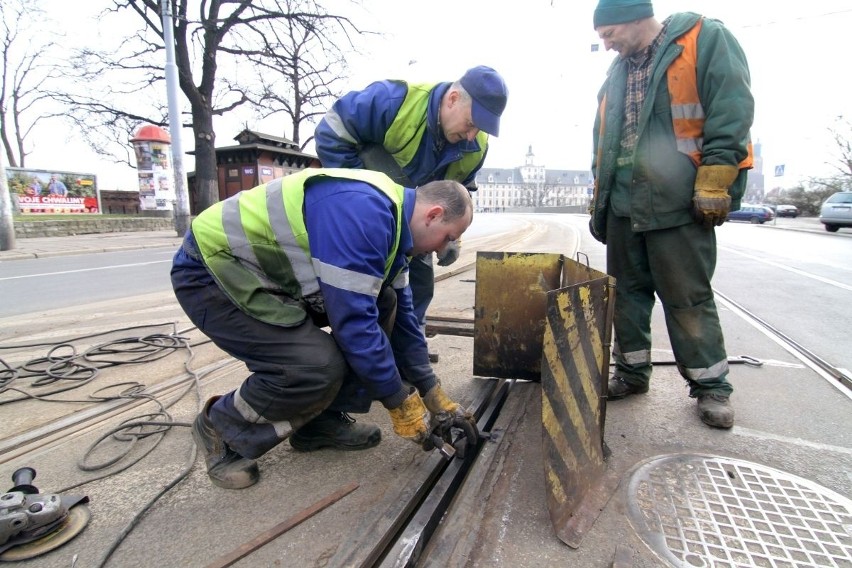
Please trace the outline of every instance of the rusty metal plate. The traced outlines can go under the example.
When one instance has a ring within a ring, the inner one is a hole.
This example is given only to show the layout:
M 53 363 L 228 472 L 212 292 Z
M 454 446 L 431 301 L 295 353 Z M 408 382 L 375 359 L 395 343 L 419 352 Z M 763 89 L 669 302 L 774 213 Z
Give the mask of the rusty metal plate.
M 538 253 L 478 252 L 476 266 L 473 373 L 479 376 L 522 379 L 540 381 L 542 343 L 547 299 L 546 292 L 560 288 L 563 259 L 562 254 Z
M 607 472 L 603 439 L 614 297 L 614 279 L 570 260 L 565 260 L 565 276 L 567 281 L 576 280 L 580 281 L 547 294 L 547 324 L 544 330 L 542 361 L 542 401 L 543 449 L 548 508 L 555 532 L 564 543 L 576 548 L 614 491 L 618 481 L 617 475 Z
M 566 259 L 563 264 L 563 277 L 561 287 L 565 287 L 583 283 L 604 278 L 613 278 L 606 274 L 590 267 L 587 262 L 583 263 L 572 259 Z M 614 278 L 612 282 L 614 286 Z

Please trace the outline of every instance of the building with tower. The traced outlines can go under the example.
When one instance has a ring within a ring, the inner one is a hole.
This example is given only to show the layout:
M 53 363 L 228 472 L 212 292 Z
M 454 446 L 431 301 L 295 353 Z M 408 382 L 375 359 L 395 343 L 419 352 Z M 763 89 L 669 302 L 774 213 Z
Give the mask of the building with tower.
M 556 212 L 586 212 L 594 189 L 590 170 L 574 170 L 548 169 L 543 165 L 537 165 L 531 144 L 523 165 L 512 168 L 481 168 L 476 176 L 477 191 L 473 193 L 474 204 L 477 211 L 490 212 L 516 210 L 544 210 Z

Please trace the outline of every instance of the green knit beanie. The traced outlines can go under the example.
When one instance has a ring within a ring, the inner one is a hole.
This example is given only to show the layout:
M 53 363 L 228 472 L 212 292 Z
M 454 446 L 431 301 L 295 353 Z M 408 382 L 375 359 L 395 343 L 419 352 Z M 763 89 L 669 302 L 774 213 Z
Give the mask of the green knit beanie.
M 614 25 L 647 18 L 654 16 L 651 2 L 647 0 L 600 0 L 594 13 L 594 28 L 596 29 L 601 26 Z

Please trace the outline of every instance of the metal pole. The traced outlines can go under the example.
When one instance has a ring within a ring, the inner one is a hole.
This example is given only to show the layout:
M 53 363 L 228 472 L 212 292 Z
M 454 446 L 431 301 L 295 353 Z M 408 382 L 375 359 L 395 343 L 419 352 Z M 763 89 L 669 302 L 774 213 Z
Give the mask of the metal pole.
M 13 250 L 16 246 L 16 238 L 14 226 L 14 217 L 13 204 L 8 185 L 8 181 L 6 176 L 2 153 L 0 153 L 0 250 Z
M 166 55 L 165 73 L 168 99 L 169 122 L 171 141 L 172 162 L 174 166 L 174 175 L 176 198 L 174 215 L 175 227 L 178 236 L 185 234 L 189 227 L 190 209 L 187 182 L 183 164 L 183 155 L 181 136 L 180 107 L 178 100 L 179 81 L 177 67 L 175 63 L 174 32 L 170 0 L 161 0 L 161 7 Z

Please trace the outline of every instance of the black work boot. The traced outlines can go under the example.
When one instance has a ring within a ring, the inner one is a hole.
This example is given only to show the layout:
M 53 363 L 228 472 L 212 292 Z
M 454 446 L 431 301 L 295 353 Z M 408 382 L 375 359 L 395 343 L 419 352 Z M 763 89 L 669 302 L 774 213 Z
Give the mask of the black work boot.
M 608 387 L 607 400 L 618 400 L 630 395 L 647 393 L 649 389 L 648 384 L 640 385 L 636 385 L 626 382 L 626 380 L 620 376 L 614 375 L 608 380 Z
M 370 448 L 379 444 L 381 440 L 381 431 L 376 425 L 358 424 L 347 413 L 325 410 L 321 414 L 294 432 L 289 438 L 290 445 L 298 451 L 312 451 L 327 447 L 343 450 L 361 450 Z
M 259 478 L 259 470 L 256 462 L 241 456 L 230 448 L 216 431 L 208 415 L 209 409 L 219 397 L 214 397 L 208 400 L 194 422 L 192 428 L 193 439 L 200 450 L 205 453 L 205 458 L 208 476 L 215 485 L 228 489 L 240 489 L 248 487 L 256 483 Z
M 706 424 L 712 427 L 721 428 L 732 428 L 734 421 L 734 411 L 729 402 L 729 396 L 711 393 L 697 395 L 697 407 L 700 418 Z

